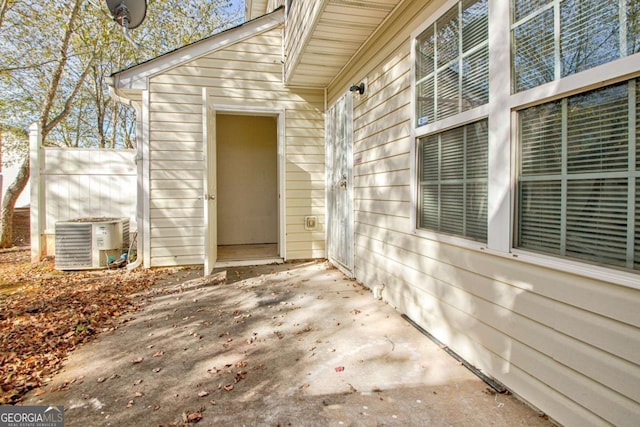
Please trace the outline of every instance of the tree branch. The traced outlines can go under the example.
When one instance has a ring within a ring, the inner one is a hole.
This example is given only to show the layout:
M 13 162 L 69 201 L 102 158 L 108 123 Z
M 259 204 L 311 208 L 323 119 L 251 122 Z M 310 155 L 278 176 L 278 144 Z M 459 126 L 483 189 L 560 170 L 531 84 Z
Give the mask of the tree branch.
M 83 84 L 93 64 L 95 58 L 95 54 L 94 54 L 78 79 L 74 87 L 72 93 L 68 97 L 65 102 L 63 110 L 50 122 L 44 125 L 42 129 L 43 136 L 47 134 L 59 123 L 64 119 L 71 109 L 72 103 Z
M 53 126 L 48 126 L 50 112 L 53 105 L 53 101 L 57 92 L 63 72 L 66 66 L 68 60 L 67 56 L 72 35 L 74 34 L 74 24 L 79 15 L 80 7 L 83 0 L 75 0 L 74 5 L 69 17 L 60 51 L 61 57 L 57 67 L 53 74 L 51 82 L 47 91 L 46 97 L 42 106 L 41 117 L 42 135 L 43 141 Z M 56 123 L 61 120 L 59 118 Z

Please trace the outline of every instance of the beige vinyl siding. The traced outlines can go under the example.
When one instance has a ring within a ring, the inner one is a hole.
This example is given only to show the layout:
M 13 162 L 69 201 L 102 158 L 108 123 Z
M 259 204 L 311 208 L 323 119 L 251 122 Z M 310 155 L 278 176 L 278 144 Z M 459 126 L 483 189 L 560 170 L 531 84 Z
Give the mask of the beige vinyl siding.
M 250 7 L 246 7 L 246 15 L 245 20 L 249 20 L 257 18 L 267 13 L 267 6 L 270 0 L 246 0 L 246 2 Z
M 227 107 L 270 109 L 274 114 L 285 111 L 285 185 L 287 241 L 286 258 L 324 257 L 324 117 L 322 111 L 324 100 L 323 92 L 318 90 L 289 90 L 282 85 L 282 28 L 275 28 L 168 70 L 150 79 L 149 133 L 150 179 L 149 191 L 151 266 L 202 264 L 204 256 L 204 215 L 202 199 L 204 166 L 202 148 L 202 88 L 209 88 L 215 104 Z M 315 231 L 304 230 L 305 215 L 317 215 L 321 226 Z
M 284 49 L 286 60 L 285 65 L 285 81 L 288 77 L 293 71 L 307 42 L 313 26 L 318 15 L 323 5 L 324 1 L 293 1 L 287 19 Z
M 274 10 L 279 7 L 284 5 L 284 0 L 268 0 L 267 12 L 270 12 Z
M 411 71 L 410 48 L 411 35 L 444 1 L 434 1 L 426 7 L 420 2 L 407 2 L 329 89 L 329 105 L 344 92 L 350 83 L 367 79 L 366 95 L 354 97 L 355 277 L 368 286 L 384 284 L 383 296 L 401 312 L 405 313 L 467 360 L 564 425 L 637 425 L 640 411 L 640 291 L 627 287 L 536 265 L 466 247 L 455 246 L 416 235 L 411 222 L 411 161 Z
M 286 155 L 287 159 L 286 170 L 287 189 L 286 200 L 287 209 L 286 222 L 287 232 L 286 236 L 288 253 L 291 258 L 304 258 L 309 257 L 316 258 L 325 256 L 325 179 L 324 164 L 325 160 L 324 147 L 324 117 L 308 111 L 297 111 L 289 110 L 286 117 Z M 304 217 L 309 215 L 318 216 L 318 225 L 315 231 L 304 230 Z M 313 236 L 310 241 L 309 235 Z

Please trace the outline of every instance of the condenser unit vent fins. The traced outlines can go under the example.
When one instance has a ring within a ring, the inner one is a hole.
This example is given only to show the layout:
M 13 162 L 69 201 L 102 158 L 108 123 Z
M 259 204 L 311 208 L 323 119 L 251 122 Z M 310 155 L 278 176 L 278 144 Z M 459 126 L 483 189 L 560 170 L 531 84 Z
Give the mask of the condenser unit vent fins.
M 55 268 L 59 270 L 77 270 L 107 268 L 109 259 L 113 258 L 117 259 L 122 253 L 126 253 L 129 245 L 129 218 L 86 218 L 67 221 L 57 222 L 55 226 Z
M 56 252 L 55 263 L 56 269 L 71 269 L 91 267 L 92 259 L 92 223 L 57 223 L 55 231 L 55 242 Z

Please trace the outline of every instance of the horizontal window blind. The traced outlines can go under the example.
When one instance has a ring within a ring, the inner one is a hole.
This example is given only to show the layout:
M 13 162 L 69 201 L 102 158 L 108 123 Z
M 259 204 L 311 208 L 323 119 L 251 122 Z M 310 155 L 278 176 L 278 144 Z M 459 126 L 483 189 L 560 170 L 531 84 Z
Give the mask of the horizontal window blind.
M 530 14 L 540 9 L 544 6 L 550 6 L 550 0 L 518 0 L 513 2 L 513 9 L 514 21 L 519 21 Z
M 462 0 L 450 9 L 417 37 L 415 42 L 416 64 L 415 82 L 416 86 L 416 126 L 420 127 L 487 103 L 488 99 L 488 0 Z
M 626 82 L 522 110 L 518 114 L 519 133 L 518 196 L 518 209 L 516 247 L 608 265 L 637 269 L 640 262 L 638 244 L 638 225 L 640 197 L 637 192 L 640 173 L 638 157 L 638 130 L 640 118 L 638 111 L 637 80 Z M 630 108 L 637 111 L 630 115 Z
M 620 26 L 622 13 L 619 9 L 619 0 L 602 1 L 588 0 L 565 0 L 560 3 L 560 43 L 561 73 L 562 77 L 580 72 L 596 66 L 610 62 L 622 56 L 620 41 Z
M 553 81 L 555 74 L 555 53 L 554 18 L 553 9 L 546 9 L 514 28 L 512 37 L 513 43 L 513 79 L 516 92 L 532 88 L 547 82 Z
M 488 120 L 478 122 L 421 138 L 419 142 L 420 163 L 419 222 L 418 227 L 486 242 L 487 234 L 487 188 L 488 160 Z
M 567 108 L 567 147 L 568 153 L 567 163 L 568 173 L 615 171 L 625 171 L 628 167 L 628 158 L 629 118 L 627 85 L 620 85 L 569 98 Z
M 513 45 L 512 68 L 514 91 L 518 92 L 613 61 L 617 59 L 640 51 L 640 22 L 638 16 L 640 7 L 637 0 L 512 0 L 512 35 Z
M 627 0 L 626 20 L 627 48 L 626 55 L 631 55 L 636 53 L 640 53 L 640 31 L 638 30 L 640 27 L 640 2 L 636 0 Z

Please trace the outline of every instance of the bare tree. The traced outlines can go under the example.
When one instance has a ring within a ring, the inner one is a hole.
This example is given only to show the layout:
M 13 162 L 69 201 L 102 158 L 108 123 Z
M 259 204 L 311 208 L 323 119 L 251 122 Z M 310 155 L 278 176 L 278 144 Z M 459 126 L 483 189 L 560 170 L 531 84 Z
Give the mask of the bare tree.
M 57 60 L 55 66 L 51 67 L 48 82 L 40 108 L 39 121 L 43 141 L 54 127 L 60 123 L 69 113 L 73 102 L 89 71 L 95 55 L 90 56 L 84 69 L 78 79 L 72 87 L 70 92 L 61 96 L 60 89 L 63 74 L 68 71 L 70 60 L 69 56 L 72 38 L 76 28 L 76 23 L 79 17 L 83 0 L 75 0 L 72 7 L 66 10 L 66 18 L 62 27 L 63 31 L 58 48 Z M 12 247 L 13 229 L 13 215 L 15 203 L 27 184 L 30 174 L 30 161 L 28 151 L 24 156 L 15 180 L 9 187 L 2 203 L 2 208 L 0 216 L 0 248 Z M 60 109 L 54 112 L 54 108 L 58 105 L 62 105 Z M 20 135 L 20 131 L 14 133 Z

